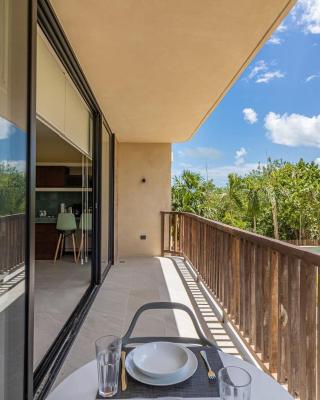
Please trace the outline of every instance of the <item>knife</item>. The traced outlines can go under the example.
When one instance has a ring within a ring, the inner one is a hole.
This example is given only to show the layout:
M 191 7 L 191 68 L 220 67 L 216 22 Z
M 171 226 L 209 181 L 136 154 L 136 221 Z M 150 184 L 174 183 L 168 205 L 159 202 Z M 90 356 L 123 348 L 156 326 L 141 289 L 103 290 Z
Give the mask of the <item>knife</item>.
M 125 365 L 126 353 L 125 351 L 121 351 L 121 381 L 122 391 L 125 391 L 127 388 L 127 381 Z

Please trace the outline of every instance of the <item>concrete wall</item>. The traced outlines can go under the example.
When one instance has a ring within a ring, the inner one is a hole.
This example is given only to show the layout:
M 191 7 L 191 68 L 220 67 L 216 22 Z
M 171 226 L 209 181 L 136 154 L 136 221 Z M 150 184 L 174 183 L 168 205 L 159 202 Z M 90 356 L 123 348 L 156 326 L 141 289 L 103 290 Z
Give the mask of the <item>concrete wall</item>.
M 170 210 L 171 206 L 171 144 L 122 143 L 118 143 L 117 164 L 118 168 L 117 175 L 117 186 L 118 198 L 117 202 L 118 214 L 118 242 L 119 258 L 141 255 L 147 256 L 160 255 L 161 249 L 160 210 Z M 146 235 L 146 240 L 141 240 L 140 235 Z M 145 184 L 141 181 L 145 178 Z

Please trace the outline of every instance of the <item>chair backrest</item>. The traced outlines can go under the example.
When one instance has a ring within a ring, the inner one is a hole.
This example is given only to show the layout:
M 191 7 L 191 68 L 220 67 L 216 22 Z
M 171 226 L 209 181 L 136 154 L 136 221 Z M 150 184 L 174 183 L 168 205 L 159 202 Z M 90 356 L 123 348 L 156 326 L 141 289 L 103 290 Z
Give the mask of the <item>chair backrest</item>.
M 92 229 L 92 213 L 82 213 L 80 220 L 79 227 L 80 230 L 89 231 L 93 230 Z
M 75 217 L 73 213 L 59 213 L 57 218 L 56 229 L 60 231 L 73 231 L 77 229 L 77 227 Z
M 168 341 L 178 343 L 193 344 L 205 346 L 214 346 L 218 347 L 214 341 L 210 341 L 204 334 L 194 314 L 188 307 L 183 304 L 174 302 L 155 302 L 151 303 L 148 303 L 139 308 L 135 314 L 126 333 L 122 339 L 123 345 L 131 344 L 136 343 L 145 343 L 155 341 Z M 155 310 L 158 309 L 168 309 L 170 310 L 177 309 L 185 311 L 191 319 L 195 328 L 198 338 L 177 337 L 131 337 L 131 335 L 138 319 L 143 312 L 147 310 Z

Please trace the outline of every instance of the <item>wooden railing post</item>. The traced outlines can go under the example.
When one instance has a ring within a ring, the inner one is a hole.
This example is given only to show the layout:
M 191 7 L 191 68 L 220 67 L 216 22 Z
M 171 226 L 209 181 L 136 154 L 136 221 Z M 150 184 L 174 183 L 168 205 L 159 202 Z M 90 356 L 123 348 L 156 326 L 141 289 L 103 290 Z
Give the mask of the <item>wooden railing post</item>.
M 164 240 L 165 242 L 164 234 L 165 236 L 164 225 L 165 213 L 163 212 L 161 212 L 161 256 L 163 257 L 165 253 L 164 250 Z

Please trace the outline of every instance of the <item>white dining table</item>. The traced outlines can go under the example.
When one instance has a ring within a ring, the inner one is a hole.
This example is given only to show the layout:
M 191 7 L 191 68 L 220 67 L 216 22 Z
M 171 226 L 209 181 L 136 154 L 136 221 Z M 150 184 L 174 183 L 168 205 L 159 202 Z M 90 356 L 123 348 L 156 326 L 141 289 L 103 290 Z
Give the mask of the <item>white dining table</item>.
M 71 374 L 63 381 L 48 395 L 47 400 L 95 400 L 97 392 L 97 372 L 96 361 L 93 360 L 75 371 Z M 293 398 L 284 388 L 268 375 L 251 364 L 231 355 L 219 351 L 220 358 L 224 366 L 238 366 L 243 368 L 249 372 L 252 378 L 251 395 L 251 400 L 293 400 Z M 210 399 L 215 400 L 220 399 L 215 397 Z M 141 399 L 143 399 L 143 393 L 141 393 Z M 197 398 L 197 400 L 201 400 L 201 398 Z

